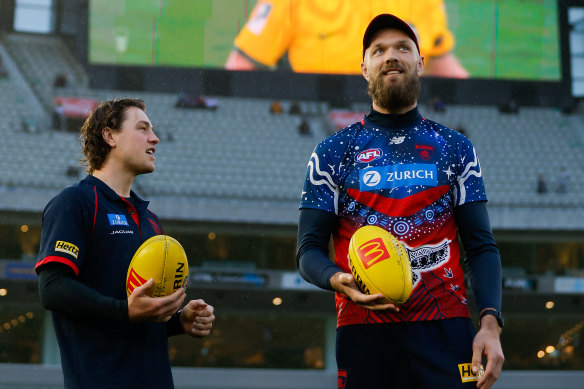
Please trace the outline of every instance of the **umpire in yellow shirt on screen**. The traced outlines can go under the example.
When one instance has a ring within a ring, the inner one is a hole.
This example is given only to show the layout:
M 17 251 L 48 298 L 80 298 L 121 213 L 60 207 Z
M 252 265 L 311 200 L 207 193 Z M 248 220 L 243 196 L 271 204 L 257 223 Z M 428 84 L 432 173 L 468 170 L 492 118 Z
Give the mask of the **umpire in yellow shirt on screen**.
M 249 19 L 234 41 L 234 48 L 226 61 L 225 68 L 231 70 L 274 69 L 287 52 L 287 59 L 293 72 L 310 73 L 361 74 L 360 64 L 362 60 L 360 56 L 361 38 L 371 18 L 379 13 L 393 13 L 409 23 L 418 36 L 421 54 L 427 59 L 424 75 L 438 77 L 468 78 L 469 74 L 452 52 L 454 45 L 454 38 L 447 25 L 447 16 L 443 0 L 325 0 L 259 0 L 251 14 Z

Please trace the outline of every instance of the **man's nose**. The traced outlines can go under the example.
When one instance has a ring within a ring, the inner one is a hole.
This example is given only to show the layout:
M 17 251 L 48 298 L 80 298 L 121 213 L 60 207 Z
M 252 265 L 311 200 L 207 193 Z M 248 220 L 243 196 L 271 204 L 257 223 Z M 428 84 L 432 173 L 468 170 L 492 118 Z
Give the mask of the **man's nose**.
M 385 62 L 397 62 L 397 53 L 396 49 L 392 48 L 390 48 L 386 50 L 385 55 Z

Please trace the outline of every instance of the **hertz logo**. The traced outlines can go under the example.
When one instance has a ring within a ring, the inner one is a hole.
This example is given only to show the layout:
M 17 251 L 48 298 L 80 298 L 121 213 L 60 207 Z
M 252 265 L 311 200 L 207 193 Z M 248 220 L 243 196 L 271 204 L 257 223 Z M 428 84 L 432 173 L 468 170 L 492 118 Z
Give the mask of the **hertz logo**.
M 78 258 L 79 250 L 79 248 L 75 245 L 68 242 L 62 241 L 57 241 L 55 247 L 55 251 L 66 253 L 72 256 L 76 259 Z
M 460 373 L 462 383 L 467 382 L 478 381 L 481 376 L 483 375 L 484 371 L 483 366 L 481 365 L 478 373 L 473 373 L 472 368 L 472 363 L 464 363 L 462 364 L 458 364 L 459 371 Z
M 363 244 L 358 248 L 359 256 L 366 270 L 372 266 L 382 261 L 390 258 L 390 255 L 384 243 L 382 238 L 377 238 L 368 241 Z

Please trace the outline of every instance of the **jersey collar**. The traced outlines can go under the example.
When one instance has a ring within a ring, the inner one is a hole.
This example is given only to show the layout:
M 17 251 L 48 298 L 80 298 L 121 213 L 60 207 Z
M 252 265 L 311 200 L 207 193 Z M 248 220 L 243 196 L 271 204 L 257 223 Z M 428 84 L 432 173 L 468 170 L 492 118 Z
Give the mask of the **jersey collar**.
M 385 114 L 375 111 L 371 106 L 370 112 L 365 116 L 365 120 L 370 123 L 384 128 L 401 128 L 414 126 L 418 121 L 422 119 L 417 107 L 403 114 Z
M 106 184 L 102 181 L 96 177 L 92 175 L 88 175 L 82 180 L 85 182 L 93 186 L 96 186 L 109 200 L 114 201 L 123 201 L 121 197 L 112 189 Z M 142 199 L 132 190 L 129 195 L 135 200 L 136 208 L 146 208 L 149 202 Z

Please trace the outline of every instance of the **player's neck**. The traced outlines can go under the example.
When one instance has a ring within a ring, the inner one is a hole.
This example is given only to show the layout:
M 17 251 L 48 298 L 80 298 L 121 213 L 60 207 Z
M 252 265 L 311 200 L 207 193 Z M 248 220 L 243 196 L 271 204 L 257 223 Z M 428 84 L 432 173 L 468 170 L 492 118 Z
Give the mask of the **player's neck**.
M 415 108 L 405 113 L 399 114 L 387 114 L 381 113 L 372 108 L 366 116 L 367 121 L 372 123 L 383 128 L 391 129 L 394 128 L 398 128 L 411 127 L 416 125 L 416 124 L 421 118 L 420 114 L 416 106 Z
M 93 172 L 92 175 L 104 182 L 106 184 L 119 195 L 123 197 L 129 197 L 132 184 L 136 176 L 122 170 L 118 170 L 106 165 L 101 169 Z
M 409 106 L 398 109 L 391 110 L 386 108 L 379 105 L 374 101 L 372 103 L 372 108 L 376 111 L 383 114 L 403 114 L 408 112 L 415 108 L 417 106 L 417 102 Z

